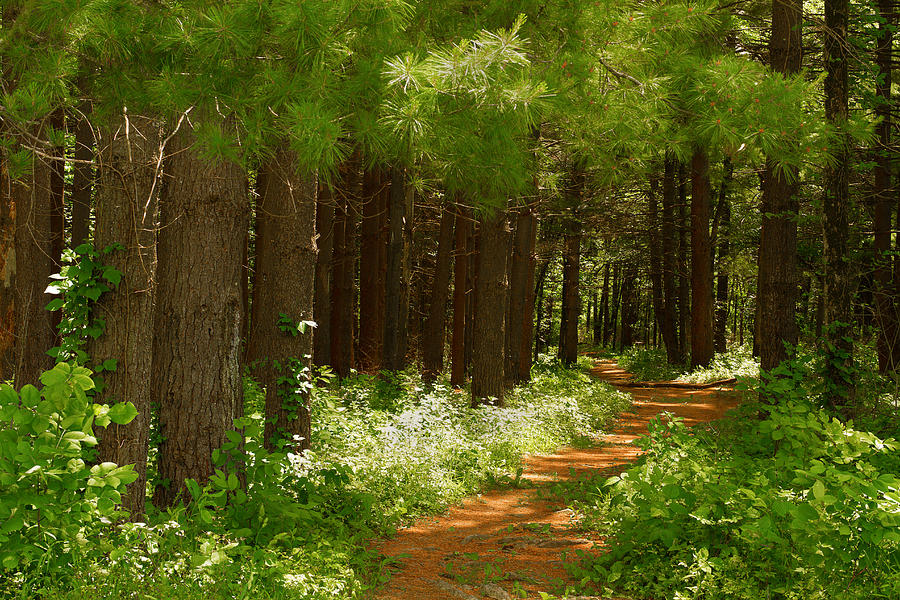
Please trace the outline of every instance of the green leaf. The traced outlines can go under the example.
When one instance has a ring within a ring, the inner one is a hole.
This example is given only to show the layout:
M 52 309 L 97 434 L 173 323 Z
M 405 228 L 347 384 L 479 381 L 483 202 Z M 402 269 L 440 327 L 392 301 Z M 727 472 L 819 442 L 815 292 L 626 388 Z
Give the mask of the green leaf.
M 111 406 L 108 415 L 111 421 L 117 424 L 122 425 L 129 423 L 137 416 L 138 412 L 132 402 L 124 402 Z
M 23 406 L 32 407 L 36 407 L 40 401 L 40 394 L 34 386 L 29 384 L 22 387 L 20 391 L 20 395 Z
M 23 528 L 25 523 L 24 522 L 24 518 L 16 511 L 0 528 L 0 532 L 4 533 L 4 534 L 13 532 Z
M 117 368 L 117 363 L 118 363 L 117 359 L 107 359 L 102 362 L 101 366 L 103 371 L 115 371 Z
M 67 382 L 69 374 L 69 370 L 65 367 L 61 366 L 66 363 L 62 363 L 52 369 L 41 374 L 40 379 L 41 383 L 47 386 L 59 385 Z
M 119 284 L 122 277 L 122 273 L 116 269 L 112 267 L 105 267 L 103 274 L 103 278 L 107 280 L 111 284 L 115 286 Z
M 825 493 L 825 488 L 824 484 L 821 480 L 817 480 L 812 487 L 812 493 L 815 499 L 820 500 L 824 497 Z

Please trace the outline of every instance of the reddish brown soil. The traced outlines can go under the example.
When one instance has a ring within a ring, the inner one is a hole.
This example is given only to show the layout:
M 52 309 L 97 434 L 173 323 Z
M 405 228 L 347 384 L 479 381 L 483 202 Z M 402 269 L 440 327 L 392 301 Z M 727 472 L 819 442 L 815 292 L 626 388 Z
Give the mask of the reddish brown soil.
M 400 531 L 397 536 L 380 544 L 378 550 L 391 560 L 392 579 L 376 594 L 380 600 L 472 600 L 484 598 L 505 598 L 503 591 L 517 597 L 539 598 L 538 591 L 559 595 L 567 584 L 573 584 L 562 565 L 565 556 L 574 557 L 577 550 L 602 553 L 602 539 L 593 539 L 574 528 L 573 513 L 559 501 L 542 499 L 541 488 L 549 482 L 602 472 L 612 475 L 623 471 L 642 451 L 631 443 L 647 430 L 647 423 L 660 412 L 667 411 L 684 418 L 685 424 L 692 425 L 717 419 L 739 402 L 736 393 L 722 388 L 694 389 L 652 388 L 627 388 L 634 398 L 633 408 L 621 415 L 612 433 L 602 437 L 603 445 L 585 449 L 565 448 L 553 455 L 534 455 L 527 458 L 523 477 L 534 484 L 530 489 L 497 489 L 468 499 L 441 516 L 424 519 Z M 592 372 L 598 378 L 613 384 L 629 381 L 631 376 L 611 361 L 599 361 Z

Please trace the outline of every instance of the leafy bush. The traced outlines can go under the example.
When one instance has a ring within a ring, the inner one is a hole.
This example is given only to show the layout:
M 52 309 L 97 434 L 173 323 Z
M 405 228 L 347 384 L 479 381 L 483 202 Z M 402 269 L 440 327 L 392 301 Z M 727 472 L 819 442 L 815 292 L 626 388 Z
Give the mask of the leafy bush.
M 693 370 L 686 370 L 683 365 L 667 365 L 665 348 L 631 347 L 617 357 L 618 364 L 627 371 L 633 374 L 636 381 L 661 381 L 674 380 L 687 383 L 709 383 L 720 380 L 735 378 L 759 378 L 759 361 L 752 356 L 751 348 L 747 346 L 736 346 L 723 353 L 716 354 L 709 367 L 699 367 Z
M 650 596 L 681 599 L 753 599 L 758 598 L 811 599 L 892 598 L 900 595 L 900 480 L 882 467 L 894 458 L 899 445 L 836 420 L 797 396 L 796 380 L 775 380 L 769 385 L 781 387 L 783 404 L 750 407 L 726 429 L 687 429 L 678 419 L 661 417 L 653 422 L 644 444 L 648 452 L 644 461 L 621 476 L 596 485 L 583 496 L 585 525 L 609 534 L 610 553 L 584 559 L 572 569 L 585 583 Z
M 533 382 L 510 392 L 506 408 L 469 408 L 468 395 L 440 381 L 428 388 L 411 372 L 346 380 L 341 386 L 322 381 L 312 394 L 313 450 L 298 454 L 283 450 L 268 452 L 262 445 L 262 391 L 247 379 L 245 417 L 236 424 L 241 427 L 213 458 L 219 469 L 205 486 L 188 483 L 194 501 L 189 506 L 149 515 L 150 524 L 123 524 L 98 530 L 91 542 L 101 553 L 72 571 L 71 579 L 42 591 L 45 598 L 64 599 L 110 597 L 331 599 L 365 597 L 381 575 L 377 556 L 368 549 L 370 537 L 420 515 L 441 511 L 449 504 L 489 483 L 505 483 L 516 478 L 523 453 L 546 451 L 598 431 L 630 403 L 629 397 L 597 382 L 578 369 L 563 369 L 557 362 L 545 358 L 535 369 Z
M 111 407 L 92 403 L 86 394 L 95 386 L 88 369 L 61 363 L 40 376 L 43 389 L 25 384 L 17 394 L 10 385 L 0 385 L 0 484 L 0 581 L 16 578 L 20 585 L 33 585 L 42 578 L 53 578 L 70 571 L 72 562 L 101 554 L 94 542 L 102 529 L 119 514 L 116 508 L 127 485 L 137 478 L 130 465 L 120 467 L 112 463 L 93 464 L 94 426 L 106 427 L 109 423 L 126 424 L 134 418 L 136 412 L 132 403 L 121 403 Z

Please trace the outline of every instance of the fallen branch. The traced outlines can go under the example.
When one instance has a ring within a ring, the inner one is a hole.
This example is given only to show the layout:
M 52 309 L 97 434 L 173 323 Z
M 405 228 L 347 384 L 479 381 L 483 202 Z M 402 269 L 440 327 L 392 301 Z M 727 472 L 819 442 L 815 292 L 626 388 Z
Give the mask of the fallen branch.
M 706 389 L 728 385 L 736 383 L 736 378 L 731 378 L 708 383 L 704 383 L 670 382 L 640 382 L 630 381 L 622 383 L 614 383 L 613 385 L 617 387 L 634 388 L 668 388 L 696 390 Z

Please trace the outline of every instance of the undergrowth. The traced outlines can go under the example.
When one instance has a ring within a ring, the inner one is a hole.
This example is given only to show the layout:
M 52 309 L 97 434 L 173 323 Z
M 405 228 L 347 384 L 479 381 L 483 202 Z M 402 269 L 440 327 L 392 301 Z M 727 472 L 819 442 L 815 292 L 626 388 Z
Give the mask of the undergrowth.
M 631 347 L 616 356 L 617 363 L 627 371 L 633 374 L 636 381 L 661 381 L 674 380 L 687 383 L 707 383 L 734 378 L 751 378 L 759 376 L 759 361 L 753 357 L 750 346 L 736 346 L 723 353 L 716 353 L 709 367 L 699 367 L 692 370 L 685 365 L 669 365 L 666 360 L 666 353 L 664 348 Z
M 584 482 L 567 491 L 582 515 L 582 526 L 608 536 L 610 551 L 595 557 L 585 554 L 568 568 L 592 593 L 678 600 L 748 600 L 760 598 L 791 600 L 856 600 L 900 597 L 900 447 L 897 443 L 836 419 L 819 408 L 820 384 L 815 374 L 814 361 L 809 354 L 779 368 L 779 377 L 766 377 L 755 391 L 761 390 L 774 404 L 747 404 L 731 419 L 705 427 L 686 428 L 681 421 L 665 414 L 653 421 L 642 445 L 648 451 L 638 465 L 612 480 Z
M 285 451 L 269 453 L 262 446 L 261 391 L 249 380 L 246 386 L 246 418 L 238 422 L 243 433 L 230 435 L 228 443 L 213 458 L 222 467 L 205 487 L 190 483 L 191 503 L 161 513 L 148 506 L 147 523 L 119 523 L 109 514 L 68 545 L 65 569 L 48 571 L 39 560 L 23 568 L 0 570 L 0 597 L 15 598 L 280 598 L 303 599 L 364 597 L 381 582 L 382 559 L 368 549 L 372 536 L 390 533 L 396 526 L 415 517 L 442 511 L 447 505 L 488 485 L 519 483 L 522 453 L 542 452 L 595 435 L 629 404 L 629 397 L 593 380 L 580 369 L 566 369 L 546 358 L 535 365 L 532 382 L 509 392 L 506 408 L 469 408 L 467 393 L 452 390 L 444 380 L 427 387 L 412 373 L 352 378 L 339 385 L 327 381 L 316 389 L 313 400 L 313 447 L 317 450 L 300 455 Z M 241 463 L 246 485 L 225 465 Z M 85 449 L 83 459 L 90 463 L 93 451 Z

